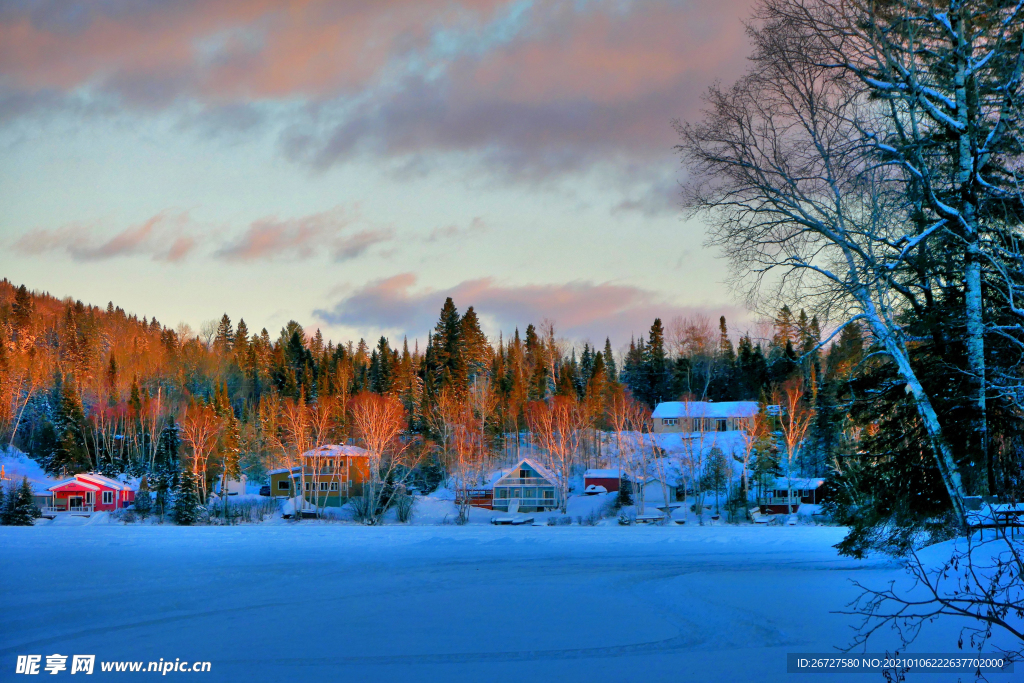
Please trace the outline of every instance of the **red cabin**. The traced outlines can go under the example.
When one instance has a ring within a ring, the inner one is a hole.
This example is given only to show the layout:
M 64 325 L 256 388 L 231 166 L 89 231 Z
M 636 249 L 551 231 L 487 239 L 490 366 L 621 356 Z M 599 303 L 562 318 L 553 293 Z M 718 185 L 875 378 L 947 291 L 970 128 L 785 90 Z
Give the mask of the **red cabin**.
M 93 512 L 110 511 L 121 509 L 134 503 L 135 490 L 129 485 L 95 473 L 77 474 L 73 477 L 48 488 L 53 496 L 52 506 L 43 512 L 55 513 L 62 512 L 77 514 L 89 514 Z
M 620 479 L 624 476 L 619 469 L 587 469 L 584 474 L 584 486 L 588 487 L 592 485 L 604 487 L 607 492 L 617 492 L 620 487 Z

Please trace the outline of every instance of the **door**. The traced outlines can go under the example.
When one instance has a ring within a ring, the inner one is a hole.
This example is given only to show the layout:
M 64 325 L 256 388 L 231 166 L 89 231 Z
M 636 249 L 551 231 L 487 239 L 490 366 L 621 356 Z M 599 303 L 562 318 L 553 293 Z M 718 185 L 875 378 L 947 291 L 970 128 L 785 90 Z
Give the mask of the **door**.
M 69 496 L 68 501 L 68 506 L 69 511 L 73 508 L 81 508 L 83 505 L 83 498 L 80 496 Z

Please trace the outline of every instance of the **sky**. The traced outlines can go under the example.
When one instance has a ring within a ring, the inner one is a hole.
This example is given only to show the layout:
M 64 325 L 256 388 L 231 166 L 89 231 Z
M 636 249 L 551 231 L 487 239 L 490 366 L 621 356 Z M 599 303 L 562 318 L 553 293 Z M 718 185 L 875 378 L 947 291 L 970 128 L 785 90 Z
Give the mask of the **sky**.
M 184 321 L 194 328 L 225 313 L 273 335 L 292 318 L 332 339 L 425 338 L 448 295 L 462 312 L 472 304 L 490 336 L 549 319 L 565 339 L 620 345 L 647 331 L 656 316 L 724 315 L 741 329 L 751 316 L 726 287 L 727 265 L 705 242 L 704 224 L 684 213 L 678 188 L 686 174 L 675 151 L 674 120 L 698 121 L 704 93 L 713 82 L 729 83 L 742 73 L 749 49 L 742 22 L 750 17 L 752 0 L 295 0 L 0 0 L 0 276 L 39 291 L 103 306 L 108 301 L 172 327 Z

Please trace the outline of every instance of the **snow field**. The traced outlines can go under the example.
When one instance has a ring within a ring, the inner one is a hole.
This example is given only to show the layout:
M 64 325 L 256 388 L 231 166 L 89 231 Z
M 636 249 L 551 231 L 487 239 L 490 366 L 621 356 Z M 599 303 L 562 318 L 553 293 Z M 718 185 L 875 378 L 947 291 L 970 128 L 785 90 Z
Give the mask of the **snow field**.
M 17 654 L 96 654 L 99 660 L 210 660 L 209 681 L 404 681 L 515 680 L 613 682 L 784 680 L 787 652 L 826 652 L 849 641 L 851 617 L 832 614 L 857 594 L 847 579 L 882 583 L 902 573 L 887 558 L 858 561 L 838 557 L 832 547 L 845 531 L 830 527 L 624 527 L 362 526 L 305 521 L 300 523 L 218 527 L 101 524 L 84 526 L 0 527 L 0 594 L 7 624 L 0 634 L 0 672 L 13 672 Z M 923 635 L 916 652 L 955 651 L 955 628 L 937 623 Z M 897 642 L 892 638 L 872 649 L 881 651 Z M 823 674 L 814 680 L 852 680 Z

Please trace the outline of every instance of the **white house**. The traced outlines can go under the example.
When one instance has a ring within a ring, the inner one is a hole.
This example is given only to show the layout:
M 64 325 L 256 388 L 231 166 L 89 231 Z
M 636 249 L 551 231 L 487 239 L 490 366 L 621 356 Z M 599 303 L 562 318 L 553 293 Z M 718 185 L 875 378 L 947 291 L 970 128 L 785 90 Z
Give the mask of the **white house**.
M 740 431 L 751 420 L 755 417 L 759 409 L 759 404 L 755 401 L 710 402 L 680 401 L 659 403 L 652 414 L 652 431 L 657 434 L 671 433 L 718 432 Z
M 493 489 L 492 509 L 508 512 L 511 501 L 516 501 L 520 512 L 545 511 L 559 507 L 561 503 L 561 496 L 558 484 L 558 477 L 549 469 L 530 458 L 524 458 L 495 482 Z

